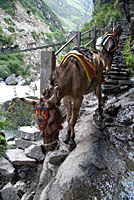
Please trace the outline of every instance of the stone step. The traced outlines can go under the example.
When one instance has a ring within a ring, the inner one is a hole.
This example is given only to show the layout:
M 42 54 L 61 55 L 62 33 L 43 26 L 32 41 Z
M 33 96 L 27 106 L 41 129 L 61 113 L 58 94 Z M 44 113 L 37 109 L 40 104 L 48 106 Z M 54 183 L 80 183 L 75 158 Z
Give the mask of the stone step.
M 110 75 L 109 78 L 115 80 L 128 80 L 128 77 L 124 76 L 122 76 Z
M 110 79 L 105 79 L 104 83 L 102 84 L 103 86 L 107 85 L 116 86 L 114 85 L 119 86 L 125 86 L 125 85 L 129 86 L 133 85 L 133 81 L 129 80 L 117 80 L 119 81 Z
M 118 81 L 117 80 L 107 79 L 105 77 L 105 80 L 103 84 L 101 85 L 118 85 Z
M 34 159 L 32 159 L 30 158 L 25 155 L 24 150 L 18 149 L 10 149 L 12 150 L 7 150 L 5 153 L 8 158 L 9 161 L 14 165 L 24 165 L 28 166 L 26 165 L 31 165 L 35 164 L 36 160 Z
M 128 73 L 128 71 L 126 71 L 126 69 L 119 68 L 116 64 L 116 66 L 111 68 L 110 71 L 111 72 L 112 71 L 123 72 L 127 72 Z M 105 70 L 104 69 L 104 71 L 105 71 Z
M 107 95 L 118 94 L 125 91 L 129 89 L 129 86 L 118 86 L 112 85 L 114 86 L 110 85 L 106 85 L 108 86 L 103 86 L 102 89 L 103 93 Z
M 129 77 L 129 75 L 127 71 L 114 71 L 110 70 L 108 74 L 111 75 L 118 76 Z M 106 71 L 105 73 L 104 71 L 104 75 L 107 75 Z
M 19 128 L 20 136 L 21 138 L 26 140 L 33 141 L 41 140 L 40 132 L 39 128 L 38 130 L 35 126 L 24 126 Z

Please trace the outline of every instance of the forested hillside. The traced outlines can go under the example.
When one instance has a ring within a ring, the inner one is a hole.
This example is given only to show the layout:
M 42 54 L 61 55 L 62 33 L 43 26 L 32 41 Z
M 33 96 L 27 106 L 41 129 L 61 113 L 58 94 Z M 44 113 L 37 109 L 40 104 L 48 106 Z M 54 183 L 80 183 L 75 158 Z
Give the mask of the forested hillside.
M 77 0 L 73 1 L 69 0 L 42 0 L 45 1 L 47 3 L 56 14 L 61 22 L 64 28 L 67 32 L 71 30 L 80 30 L 85 22 L 90 22 L 93 9 L 93 1 L 91 0 Z
M 9 49 L 11 46 L 15 46 L 19 49 L 23 49 L 27 48 L 40 46 L 54 43 L 55 42 L 61 42 L 65 40 L 64 31 L 56 15 L 52 11 L 45 3 L 40 0 L 0 0 L 0 48 L 5 47 Z M 39 72 L 40 62 L 40 50 L 32 52 L 28 52 L 25 54 L 0 55 L 0 78 L 5 80 L 9 75 L 14 73 L 18 76 L 19 75 L 27 77 L 32 73 L 36 74 Z

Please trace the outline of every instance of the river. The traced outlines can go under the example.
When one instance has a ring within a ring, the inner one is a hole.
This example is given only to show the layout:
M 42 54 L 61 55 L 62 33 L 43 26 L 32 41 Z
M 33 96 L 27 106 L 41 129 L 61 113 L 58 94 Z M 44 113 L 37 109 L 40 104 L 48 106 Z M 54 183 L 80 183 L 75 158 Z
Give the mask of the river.
M 40 95 L 40 81 L 36 81 L 38 82 L 33 82 L 29 85 L 23 86 L 18 85 L 14 85 L 10 86 L 5 84 L 4 82 L 0 82 L 0 103 L 3 103 L 16 97 L 21 97 L 34 96 L 39 97 Z

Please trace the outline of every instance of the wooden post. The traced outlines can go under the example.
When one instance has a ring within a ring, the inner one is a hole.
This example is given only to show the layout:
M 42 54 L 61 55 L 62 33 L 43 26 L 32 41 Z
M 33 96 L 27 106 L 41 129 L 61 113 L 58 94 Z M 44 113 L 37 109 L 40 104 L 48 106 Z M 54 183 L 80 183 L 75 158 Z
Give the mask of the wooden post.
M 91 39 L 92 40 L 93 40 L 91 44 L 93 51 L 95 49 L 96 37 L 96 28 L 95 26 L 92 30 L 90 35 Z
M 46 88 L 48 84 L 48 79 L 51 74 L 55 69 L 56 65 L 56 59 L 55 52 L 53 51 L 42 51 L 41 54 L 41 61 L 40 76 L 40 97 L 42 94 L 42 90 Z
M 78 35 L 74 38 L 73 42 L 73 46 L 76 47 L 80 48 L 81 38 L 81 32 L 80 32 L 76 31 L 78 32 L 73 32 L 75 36 L 76 33 Z
M 73 39 L 73 47 L 77 47 L 80 48 L 80 43 L 81 43 L 81 32 L 78 32 L 78 31 L 76 32 L 76 31 L 72 31 L 69 33 L 69 36 L 68 36 L 69 38 L 68 39 L 72 38 L 75 35 L 77 36 Z M 77 34 L 77 35 L 76 35 Z

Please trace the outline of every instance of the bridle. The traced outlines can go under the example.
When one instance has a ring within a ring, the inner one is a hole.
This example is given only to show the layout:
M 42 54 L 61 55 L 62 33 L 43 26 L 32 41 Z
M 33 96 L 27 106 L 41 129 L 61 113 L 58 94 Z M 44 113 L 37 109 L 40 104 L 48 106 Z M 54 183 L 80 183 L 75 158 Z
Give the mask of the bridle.
M 48 120 L 50 116 L 49 110 L 50 111 L 52 109 L 56 109 L 56 110 L 60 115 L 60 113 L 59 109 L 55 106 L 51 107 L 35 107 L 34 112 L 34 117 L 37 124 L 40 130 L 40 131 L 44 131 L 45 130 L 47 125 L 48 125 Z M 58 128 L 48 135 L 43 135 L 44 138 L 48 138 L 56 135 L 58 131 L 62 129 L 63 128 L 61 124 L 60 124 Z M 41 118 L 41 120 L 38 119 L 39 115 Z M 60 116 L 58 115 L 59 117 L 58 118 L 60 118 Z M 59 120 L 61 119 L 57 119 Z

